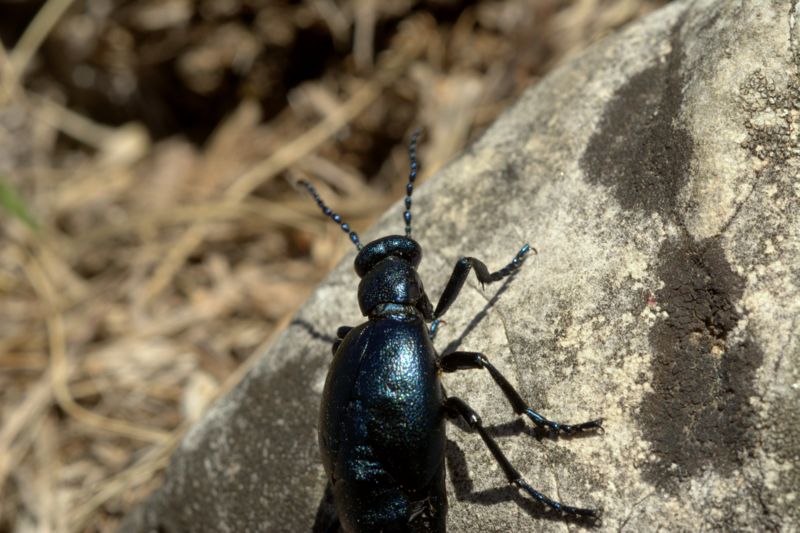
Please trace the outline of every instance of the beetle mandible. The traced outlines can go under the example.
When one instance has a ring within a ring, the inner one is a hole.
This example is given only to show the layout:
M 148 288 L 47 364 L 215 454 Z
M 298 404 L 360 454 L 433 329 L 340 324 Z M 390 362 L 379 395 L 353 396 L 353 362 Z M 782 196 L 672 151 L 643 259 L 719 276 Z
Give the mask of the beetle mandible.
M 602 419 L 571 425 L 551 421 L 532 409 L 483 353 L 462 351 L 438 355 L 432 342 L 442 317 L 457 297 L 472 269 L 481 285 L 501 280 L 519 269 L 531 247 L 526 243 L 506 266 L 492 274 L 481 260 L 466 256 L 459 259 L 435 308 L 431 304 L 416 270 L 423 252 L 420 246 L 411 236 L 411 198 L 418 169 L 416 154 L 419 129 L 412 136 L 409 147 L 410 171 L 405 200 L 405 236 L 389 235 L 362 246 L 357 234 L 323 202 L 309 182 L 301 181 L 325 214 L 340 224 L 358 250 L 354 265 L 359 278 L 358 303 L 368 321 L 356 327 L 339 327 L 333 347 L 333 358 L 323 391 L 319 422 L 319 443 L 323 463 L 331 486 L 339 523 L 349 533 L 374 532 L 445 531 L 447 507 L 445 484 L 445 418 L 460 418 L 481 437 L 511 484 L 548 507 L 565 515 L 596 520 L 600 511 L 566 505 L 551 499 L 531 487 L 508 460 L 492 436 L 486 431 L 477 413 L 461 398 L 447 396 L 439 378 L 441 373 L 469 369 L 486 369 L 518 415 L 525 415 L 539 428 L 555 434 L 569 434 L 602 428 Z

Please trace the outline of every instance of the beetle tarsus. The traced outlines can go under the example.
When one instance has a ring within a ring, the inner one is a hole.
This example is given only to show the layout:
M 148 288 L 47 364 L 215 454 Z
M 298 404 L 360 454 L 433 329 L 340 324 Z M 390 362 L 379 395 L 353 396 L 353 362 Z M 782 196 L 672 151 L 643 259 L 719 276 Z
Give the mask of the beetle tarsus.
M 561 423 L 549 420 L 530 408 L 526 408 L 524 414 L 536 424 L 539 428 L 548 430 L 554 433 L 566 435 L 571 435 L 582 432 L 596 430 L 603 431 L 602 425 L 603 419 L 601 418 L 578 424 L 569 424 Z
M 566 505 L 551 499 L 534 489 L 521 477 L 511 482 L 511 483 L 529 495 L 534 499 L 546 505 L 552 509 L 563 514 L 581 517 L 589 519 L 596 520 L 600 518 L 602 514 L 601 510 L 594 509 L 582 508 Z

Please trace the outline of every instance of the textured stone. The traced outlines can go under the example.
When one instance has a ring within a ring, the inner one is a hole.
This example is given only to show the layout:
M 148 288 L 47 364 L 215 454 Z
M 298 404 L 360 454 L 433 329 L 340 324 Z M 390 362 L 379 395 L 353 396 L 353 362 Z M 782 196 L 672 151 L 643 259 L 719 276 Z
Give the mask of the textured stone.
M 435 302 L 458 256 L 475 255 L 495 268 L 505 264 L 524 241 L 539 249 L 514 279 L 482 290 L 472 277 L 447 317 L 436 347 L 484 351 L 536 409 L 557 420 L 574 423 L 603 415 L 606 434 L 568 439 L 538 439 L 512 412 L 486 372 L 474 371 L 444 376 L 447 392 L 464 398 L 482 415 L 508 456 L 534 487 L 568 504 L 604 507 L 603 531 L 759 531 L 800 529 L 800 194 L 800 3 L 783 0 L 752 2 L 699 0 L 676 2 L 597 45 L 534 87 L 475 144 L 417 192 L 414 233 L 426 252 L 419 272 Z M 333 272 L 244 382 L 192 430 L 171 462 L 165 486 L 126 521 L 126 531 L 307 531 L 323 523 L 331 507 L 322 500 L 325 482 L 316 447 L 316 411 L 329 358 L 328 340 L 338 325 L 360 322 L 351 256 Z M 449 531 L 564 531 L 569 523 L 550 515 L 509 487 L 478 436 L 451 425 L 448 432 Z M 362 240 L 402 231 L 401 206 L 397 205 Z

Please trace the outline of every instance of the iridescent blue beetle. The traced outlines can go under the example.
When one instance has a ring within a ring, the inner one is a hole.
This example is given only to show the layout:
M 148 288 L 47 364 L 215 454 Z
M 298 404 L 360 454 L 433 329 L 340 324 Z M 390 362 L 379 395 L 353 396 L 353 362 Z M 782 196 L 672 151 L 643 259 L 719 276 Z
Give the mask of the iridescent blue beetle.
M 322 459 L 331 487 L 340 525 L 347 533 L 402 532 L 442 532 L 446 531 L 445 448 L 445 419 L 460 417 L 481 436 L 511 484 L 552 509 L 569 516 L 597 519 L 599 511 L 565 505 L 549 498 L 532 488 L 509 462 L 493 438 L 485 430 L 477 413 L 459 398 L 446 396 L 439 373 L 468 369 L 486 369 L 503 392 L 516 414 L 528 416 L 537 427 L 553 433 L 568 434 L 601 428 L 601 419 L 573 425 L 551 421 L 534 411 L 482 353 L 458 351 L 438 356 L 432 342 L 441 318 L 454 301 L 473 268 L 481 285 L 503 279 L 521 266 L 530 248 L 526 243 L 507 266 L 491 274 L 483 262 L 471 257 L 460 258 L 434 310 L 416 270 L 423 254 L 420 245 L 411 238 L 411 198 L 418 169 L 416 158 L 417 130 L 409 145 L 410 172 L 405 201 L 405 236 L 391 235 L 362 246 L 357 234 L 326 206 L 310 183 L 302 182 L 324 212 L 343 228 L 359 251 L 355 260 L 355 270 L 359 277 L 358 302 L 367 322 L 355 327 L 339 327 L 333 348 L 333 357 L 322 396 L 319 423 L 319 442 Z

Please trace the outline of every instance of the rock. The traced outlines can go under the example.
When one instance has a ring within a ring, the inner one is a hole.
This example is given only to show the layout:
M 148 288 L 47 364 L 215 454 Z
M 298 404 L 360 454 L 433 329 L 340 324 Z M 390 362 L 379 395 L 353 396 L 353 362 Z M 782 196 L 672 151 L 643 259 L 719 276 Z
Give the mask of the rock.
M 415 235 L 427 253 L 419 270 L 435 302 L 458 256 L 474 255 L 499 269 L 525 241 L 539 249 L 513 280 L 481 289 L 471 276 L 436 342 L 440 352 L 454 347 L 485 352 L 534 407 L 557 421 L 577 422 L 603 415 L 606 434 L 567 439 L 537 439 L 515 416 L 486 371 L 461 372 L 443 377 L 449 394 L 463 397 L 480 413 L 511 460 L 535 488 L 566 503 L 605 509 L 601 530 L 740 531 L 795 530 L 800 527 L 800 259 L 800 3 L 774 0 L 748 3 L 702 0 L 674 3 L 599 44 L 534 87 L 474 145 L 421 189 L 415 204 Z M 252 372 L 189 433 L 170 465 L 165 486 L 126 521 L 126 531 L 307 531 L 323 523 L 330 506 L 322 500 L 325 482 L 317 451 L 316 412 L 330 355 L 328 339 L 339 325 L 359 323 L 352 255 L 334 271 Z M 510 489 L 479 437 L 451 424 L 448 431 L 449 531 L 562 531 L 567 523 Z M 362 240 L 403 231 L 398 204 Z

